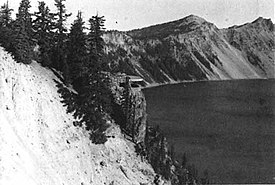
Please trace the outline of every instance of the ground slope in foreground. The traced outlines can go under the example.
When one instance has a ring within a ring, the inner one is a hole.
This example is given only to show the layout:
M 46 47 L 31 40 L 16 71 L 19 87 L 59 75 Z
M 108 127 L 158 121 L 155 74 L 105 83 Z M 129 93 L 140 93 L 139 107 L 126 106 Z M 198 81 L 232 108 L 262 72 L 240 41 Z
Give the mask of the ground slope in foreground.
M 113 136 L 103 145 L 93 145 L 88 138 L 88 134 L 85 130 L 73 126 L 73 116 L 66 114 L 66 108 L 60 103 L 61 99 L 57 91 L 56 85 L 53 79 L 59 80 L 51 71 L 34 62 L 30 65 L 19 64 L 14 61 L 11 56 L 0 48 L 0 158 L 0 184 L 7 185 L 16 185 L 20 184 L 37 185 L 81 185 L 94 184 L 98 185 L 105 184 L 120 184 L 124 185 L 135 184 L 152 184 L 154 173 L 150 165 L 141 161 L 134 151 L 133 144 L 125 140 L 122 136 L 119 129 L 115 126 L 110 129 L 108 134 Z

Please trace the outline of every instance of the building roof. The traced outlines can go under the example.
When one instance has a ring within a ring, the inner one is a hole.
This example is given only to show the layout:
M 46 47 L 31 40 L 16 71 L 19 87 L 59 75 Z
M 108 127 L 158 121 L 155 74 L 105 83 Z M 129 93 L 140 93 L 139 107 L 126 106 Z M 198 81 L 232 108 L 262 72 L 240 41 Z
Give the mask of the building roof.
M 139 77 L 140 76 L 126 75 L 131 79 L 128 79 L 132 82 L 140 82 L 144 81 L 143 78 Z
M 123 80 L 125 80 L 127 76 L 128 77 L 130 78 L 129 81 L 132 82 L 141 82 L 145 80 L 139 76 L 129 75 L 128 75 L 124 73 L 119 73 L 118 72 L 117 77 Z

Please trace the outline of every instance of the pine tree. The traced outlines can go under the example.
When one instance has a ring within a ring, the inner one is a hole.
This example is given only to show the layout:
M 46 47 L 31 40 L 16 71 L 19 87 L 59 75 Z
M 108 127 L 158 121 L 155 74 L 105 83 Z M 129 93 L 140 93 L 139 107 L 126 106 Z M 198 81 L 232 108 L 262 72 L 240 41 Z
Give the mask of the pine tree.
M 64 40 L 66 37 L 67 28 L 65 26 L 66 22 L 68 17 L 71 16 L 71 12 L 70 14 L 66 14 L 66 10 L 64 2 L 67 0 L 55 0 L 55 6 L 56 6 L 58 11 L 55 15 L 57 16 L 57 20 L 56 25 L 58 35 L 58 39 L 60 39 L 60 44 L 62 44 Z
M 160 152 L 159 153 L 160 157 L 159 155 L 160 161 L 164 162 L 163 161 L 165 160 L 166 156 L 166 143 L 165 138 L 166 137 L 162 136 L 160 142 Z
M 103 43 L 101 38 L 103 31 L 103 19 L 93 18 L 90 21 L 90 32 L 88 36 L 89 43 L 87 60 L 84 60 L 82 68 L 82 85 L 78 92 L 77 104 L 79 105 L 79 108 L 75 115 L 83 120 L 79 121 L 86 124 L 87 129 L 91 131 L 91 136 L 92 140 L 96 143 L 102 143 L 106 141 L 106 137 L 104 132 L 108 126 L 104 118 L 105 114 L 111 112 L 111 91 L 109 85 L 110 81 L 107 73 L 102 71 L 102 63 Z M 94 25 L 100 25 L 95 27 Z
M 22 21 L 21 23 L 25 24 L 24 25 L 24 29 L 26 33 L 30 44 L 32 41 L 33 33 L 32 24 L 32 20 L 30 10 L 31 7 L 30 2 L 29 0 L 22 0 L 19 7 L 18 12 L 17 16 L 16 14 L 16 19 Z
M 55 26 L 56 30 L 55 37 L 55 43 L 54 52 L 52 57 L 55 62 L 53 66 L 58 70 L 60 70 L 63 72 L 63 76 L 66 83 L 68 84 L 70 83 L 69 68 L 67 63 L 66 50 L 66 45 L 67 33 L 66 35 L 67 30 L 65 26 L 65 25 L 67 18 L 72 14 L 66 14 L 66 9 L 64 4 L 65 0 L 55 0 L 55 7 L 56 5 L 58 12 L 54 15 L 57 16 Z
M 136 138 L 136 122 L 135 124 L 136 118 L 136 106 L 137 102 L 136 101 L 135 96 L 134 94 L 131 98 L 132 102 L 131 100 L 131 106 L 130 121 L 130 131 L 132 138 L 132 142 L 136 143 L 134 142 L 136 142 L 135 138 L 136 140 L 135 136 Z
M 171 178 L 172 173 L 171 172 L 171 161 L 170 160 L 166 160 L 165 163 L 164 167 L 162 171 L 162 173 L 165 179 L 167 179 L 167 180 Z
M 6 50 L 10 52 L 14 52 L 14 49 L 12 43 L 14 40 L 14 36 L 12 28 L 12 23 L 13 21 L 11 17 L 11 12 L 14 10 L 10 8 L 9 5 L 8 1 L 3 5 L 1 6 L 0 13 L 0 43 Z
M 165 168 L 167 167 L 165 165 L 166 161 L 166 145 L 165 138 L 162 134 L 159 146 L 159 153 L 158 151 L 159 155 L 158 159 L 160 164 L 160 165 L 159 169 L 160 167 L 160 172 L 163 176 L 164 175 L 166 170 L 169 170 Z
M 51 49 L 53 46 L 53 34 L 54 25 L 53 20 L 54 22 L 54 17 L 52 13 L 50 13 L 50 9 L 46 6 L 45 2 L 41 1 L 43 2 L 39 2 L 38 10 L 39 11 L 34 13 L 34 14 L 36 18 L 33 22 L 34 24 L 33 28 L 35 37 L 39 46 L 39 59 L 43 66 L 48 66 L 51 64 L 50 53 Z
M 101 109 L 108 113 L 111 112 L 110 99 L 110 95 L 111 95 L 109 86 L 110 80 L 108 75 L 104 72 L 103 71 L 103 67 L 104 65 L 102 59 L 104 42 L 102 38 L 102 35 L 105 29 L 104 26 L 104 16 L 100 17 L 97 15 L 92 17 L 89 21 L 90 23 L 90 27 L 88 36 L 89 48 L 89 65 L 88 69 L 90 70 L 90 76 L 91 84 L 98 88 L 98 92 L 96 94 L 96 106 L 102 107 L 99 109 Z
M 82 72 L 83 68 L 84 62 L 87 58 L 86 34 L 84 32 L 84 21 L 83 21 L 81 12 L 79 11 L 77 15 L 77 18 L 73 23 L 71 27 L 70 32 L 68 35 L 67 49 L 68 53 L 68 63 L 70 68 L 72 81 L 73 81 L 73 84 L 76 89 L 80 87 L 81 85 Z
M 99 17 L 101 16 L 95 15 L 97 16 L 93 16 L 90 20 L 89 18 L 90 28 L 89 37 L 88 41 L 90 42 L 90 49 L 94 54 L 96 57 L 101 58 L 103 55 L 103 50 L 104 42 L 102 37 L 101 36 L 104 32 L 105 28 L 104 27 L 104 23 L 105 21 L 104 16 Z
M 27 36 L 26 32 L 20 31 L 22 32 L 19 32 L 15 40 L 15 45 L 14 43 L 15 51 L 15 55 L 14 53 L 15 59 L 19 62 L 21 62 L 25 64 L 29 64 L 31 63 L 31 59 L 32 53 L 31 46 L 28 40 L 29 37 Z M 16 28 L 19 29 L 21 28 Z
M 149 154 L 150 145 L 149 147 L 150 143 L 150 138 L 149 125 L 147 122 L 146 124 L 145 137 L 144 142 L 145 146 L 145 150 L 147 155 L 148 162 L 150 158 L 149 157 L 150 152 Z
M 13 10 L 14 9 L 9 8 L 9 2 L 7 1 L 8 2 L 4 3 L 5 4 L 1 6 L 0 15 L 0 26 L 3 27 L 8 27 L 12 21 L 11 14 Z
M 97 16 L 93 16 L 90 20 L 89 18 L 90 28 L 90 29 L 88 41 L 90 44 L 90 49 L 92 49 L 93 50 L 95 55 L 99 57 L 101 66 L 102 69 L 106 71 L 110 71 L 109 66 L 108 60 L 106 60 L 104 53 L 104 41 L 102 37 L 100 36 L 105 32 L 104 23 L 105 21 L 104 16 L 100 16 L 96 15 Z
M 30 4 L 29 0 L 22 0 L 19 7 L 18 14 L 16 15 L 16 19 L 14 25 L 14 29 L 15 39 L 13 44 L 15 49 L 14 55 L 17 61 L 22 63 L 29 64 L 31 63 L 32 52 L 31 39 L 32 32 L 31 15 L 29 12 Z

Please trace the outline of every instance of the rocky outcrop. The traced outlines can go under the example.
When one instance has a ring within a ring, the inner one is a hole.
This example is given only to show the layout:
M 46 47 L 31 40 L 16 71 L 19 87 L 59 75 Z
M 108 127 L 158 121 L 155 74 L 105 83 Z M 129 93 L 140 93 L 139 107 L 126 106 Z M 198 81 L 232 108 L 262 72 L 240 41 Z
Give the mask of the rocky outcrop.
M 125 81 L 123 84 L 117 82 L 117 76 L 112 76 L 113 81 L 112 85 L 113 93 L 115 96 L 115 101 L 113 104 L 114 113 L 112 116 L 117 124 L 120 125 L 125 134 L 129 137 L 130 140 L 137 144 L 144 143 L 146 132 L 147 121 L 146 104 L 145 96 L 139 87 L 131 87 L 130 83 Z
M 239 26 L 234 26 L 224 30 L 222 30 L 227 41 L 233 46 L 243 53 L 245 58 L 254 66 L 258 74 L 262 76 L 269 77 L 274 77 L 274 36 L 274 26 L 271 19 L 265 19 L 261 17 L 254 21 L 254 22 Z
M 130 124 L 128 129 L 132 128 L 133 130 L 133 138 L 134 142 L 139 143 L 143 143 L 145 139 L 146 132 L 147 118 L 146 107 L 146 103 L 144 95 L 140 88 L 135 88 L 131 90 L 132 102 L 135 102 L 133 103 L 132 112 L 132 118 L 129 119 L 133 119 L 132 124 L 131 126 Z
M 107 58 L 113 62 L 111 66 L 129 74 L 133 74 L 138 75 L 144 78 L 148 84 L 161 83 L 170 83 L 189 80 L 213 80 L 236 79 L 261 78 L 274 78 L 274 27 L 271 20 L 260 18 L 251 23 L 240 26 L 234 26 L 227 29 L 219 29 L 213 24 L 197 16 L 191 15 L 187 17 L 176 21 L 127 32 L 109 31 L 103 36 L 107 46 L 105 48 Z

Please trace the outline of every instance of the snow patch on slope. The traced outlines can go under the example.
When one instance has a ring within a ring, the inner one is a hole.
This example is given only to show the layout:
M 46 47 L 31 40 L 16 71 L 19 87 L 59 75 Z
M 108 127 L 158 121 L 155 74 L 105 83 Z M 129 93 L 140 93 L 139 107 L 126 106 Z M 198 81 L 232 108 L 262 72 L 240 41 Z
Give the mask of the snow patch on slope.
M 66 109 L 61 102 L 61 97 L 57 92 L 57 88 L 53 79 L 58 80 L 54 74 L 49 70 L 34 62 L 30 65 L 26 65 L 15 62 L 12 57 L 0 48 L 0 159 L 0 184 L 7 185 L 16 185 L 20 184 L 37 185 L 83 185 L 92 184 L 99 185 L 104 184 L 139 185 L 142 183 L 151 185 L 155 174 L 150 165 L 140 159 L 134 151 L 134 147 L 132 143 L 125 140 L 122 136 L 118 127 L 113 126 L 108 135 L 112 135 L 104 145 L 95 145 L 90 142 L 87 131 L 73 126 L 73 116 L 66 114 Z

